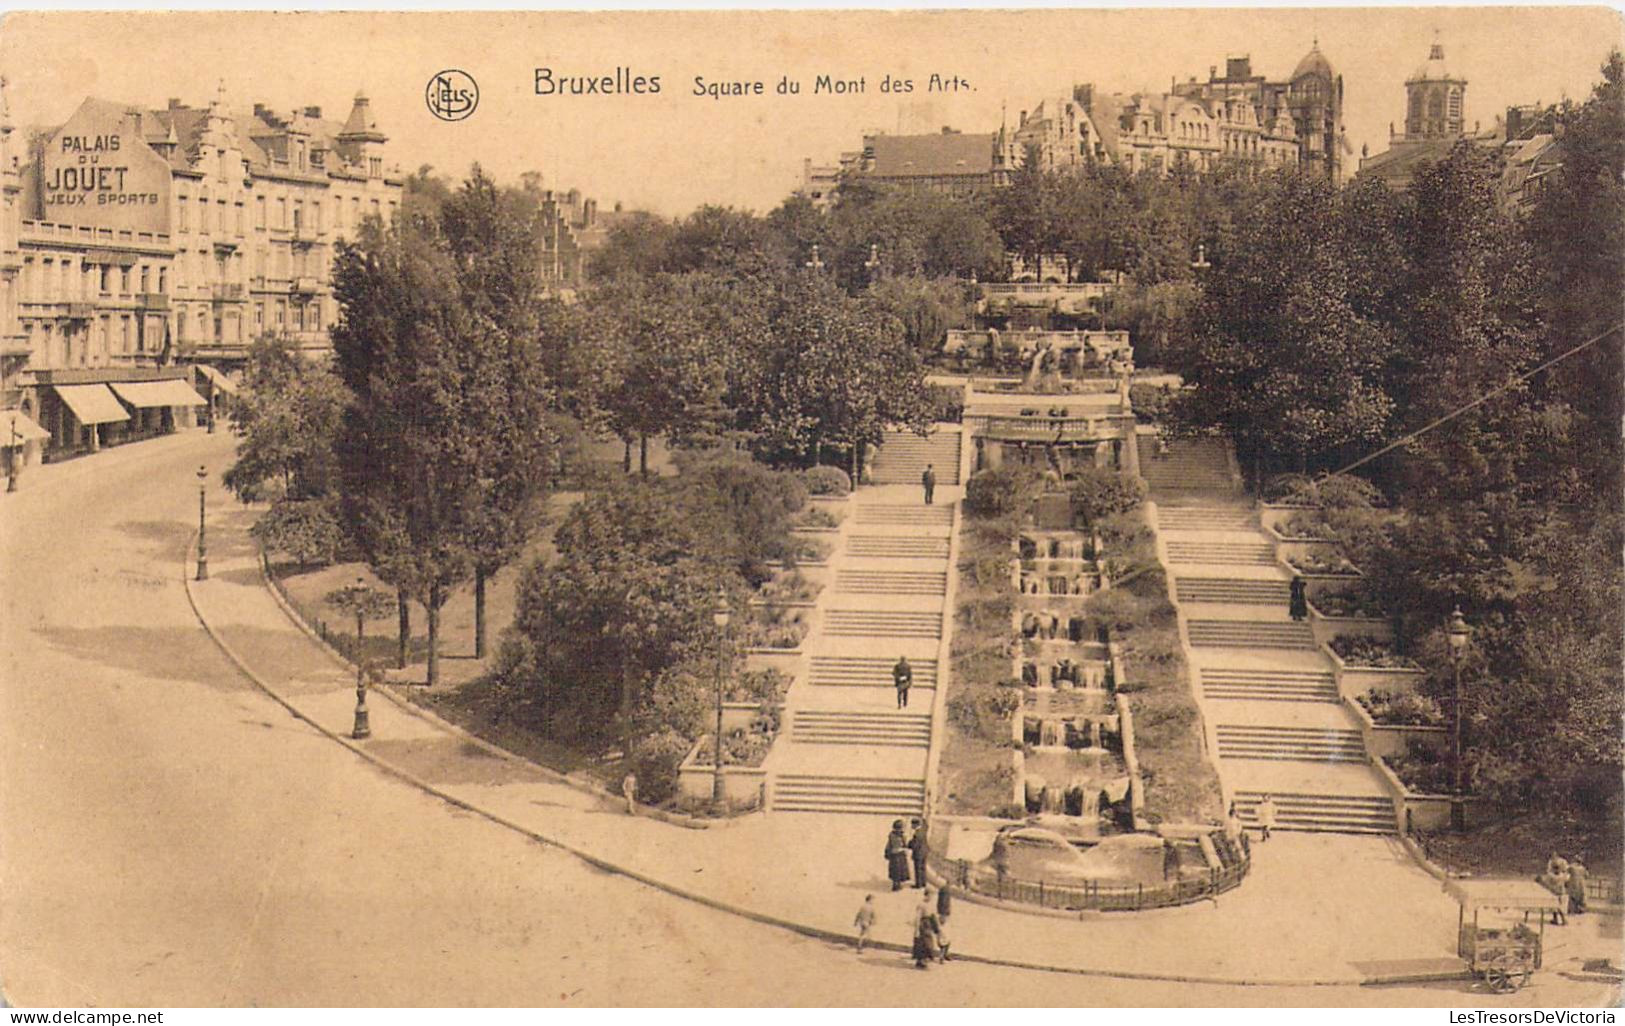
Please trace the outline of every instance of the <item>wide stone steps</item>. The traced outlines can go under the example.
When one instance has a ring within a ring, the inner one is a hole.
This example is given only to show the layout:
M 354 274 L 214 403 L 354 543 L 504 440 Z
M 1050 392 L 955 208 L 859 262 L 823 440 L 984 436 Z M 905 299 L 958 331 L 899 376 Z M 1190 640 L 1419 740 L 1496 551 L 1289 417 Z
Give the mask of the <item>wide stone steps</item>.
M 1261 700 L 1336 703 L 1339 697 L 1334 676 L 1331 672 L 1201 667 L 1199 671 L 1203 697 L 1213 700 Z
M 1222 443 L 1212 441 L 1171 443 L 1160 456 L 1154 439 L 1142 435 L 1138 440 L 1141 475 L 1153 490 L 1202 491 L 1232 493 L 1236 490 L 1227 455 Z
M 1259 524 L 1256 514 L 1252 510 L 1223 507 L 1218 508 L 1194 506 L 1159 506 L 1157 512 L 1158 526 L 1164 530 L 1210 531 L 1233 531 L 1256 530 Z
M 837 573 L 836 591 L 841 593 L 919 595 L 931 595 L 940 596 L 945 594 L 947 585 L 947 571 L 935 572 L 842 570 Z
M 1275 829 L 1314 832 L 1392 834 L 1396 832 L 1395 816 L 1391 799 L 1380 796 L 1274 792 L 1272 797 L 1277 809 Z M 1256 807 L 1262 799 L 1262 792 L 1238 790 L 1234 796 L 1239 818 L 1247 825 L 1256 825 Z
M 1255 649 L 1294 649 L 1311 650 L 1315 648 L 1313 633 L 1305 622 L 1267 622 L 1228 620 L 1191 620 L 1186 623 L 1190 645 L 1197 647 L 1235 647 Z
M 961 434 L 957 431 L 932 434 L 924 438 L 912 433 L 887 433 L 875 457 L 872 469 L 873 482 L 877 484 L 919 484 L 926 465 L 931 464 L 939 485 L 956 485 L 960 483 L 959 474 Z
M 941 526 L 947 527 L 952 524 L 953 511 L 950 505 L 898 504 L 873 503 L 857 505 L 855 512 L 855 523 L 868 525 Z
M 931 736 L 931 716 L 927 714 L 864 712 L 837 710 L 796 709 L 790 712 L 789 735 L 791 742 L 813 744 L 873 746 L 929 747 Z
M 1220 724 L 1215 727 L 1220 759 L 1260 759 L 1317 762 L 1366 762 L 1366 751 L 1360 734 L 1357 730 L 1260 725 Z
M 925 638 L 935 639 L 941 637 L 942 615 L 938 612 L 926 612 L 895 610 L 868 610 L 832 609 L 825 612 L 821 632 L 827 636 L 859 636 Z
M 1287 606 L 1289 597 L 1289 584 L 1283 581 L 1190 577 L 1175 577 L 1176 600 L 1182 603 L 1254 604 Z
M 1275 547 L 1270 542 L 1180 540 L 1170 539 L 1165 542 L 1170 563 L 1250 565 L 1276 565 Z
M 917 558 L 946 559 L 949 554 L 949 539 L 945 537 L 924 537 L 897 535 L 852 535 L 846 539 L 845 553 L 850 556 L 868 558 Z
M 773 778 L 770 799 L 773 812 L 808 812 L 906 816 L 914 816 L 923 814 L 925 784 L 919 779 L 799 774 L 779 774 Z
M 807 684 L 814 686 L 835 686 L 894 687 L 892 672 L 896 658 L 845 656 L 811 656 L 808 667 Z M 934 688 L 937 684 L 937 667 L 936 660 L 910 660 L 913 686 L 917 688 Z

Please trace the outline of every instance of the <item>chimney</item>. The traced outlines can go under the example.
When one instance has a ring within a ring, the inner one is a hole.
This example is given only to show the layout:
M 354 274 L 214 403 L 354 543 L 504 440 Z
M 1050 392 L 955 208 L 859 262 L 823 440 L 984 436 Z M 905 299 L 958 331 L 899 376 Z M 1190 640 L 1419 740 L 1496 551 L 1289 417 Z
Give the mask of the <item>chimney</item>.
M 1018 127 L 1025 124 L 1027 120 L 1027 116 L 1028 112 L 1025 110 L 1021 110 L 1018 121 Z
M 179 98 L 172 97 L 168 99 L 167 106 L 169 110 L 174 110 L 179 109 L 183 106 Z
M 322 116 L 322 108 L 319 106 L 308 106 L 304 108 L 304 116 L 311 119 L 320 119 Z
M 1217 65 L 1210 65 L 1210 81 L 1217 79 Z

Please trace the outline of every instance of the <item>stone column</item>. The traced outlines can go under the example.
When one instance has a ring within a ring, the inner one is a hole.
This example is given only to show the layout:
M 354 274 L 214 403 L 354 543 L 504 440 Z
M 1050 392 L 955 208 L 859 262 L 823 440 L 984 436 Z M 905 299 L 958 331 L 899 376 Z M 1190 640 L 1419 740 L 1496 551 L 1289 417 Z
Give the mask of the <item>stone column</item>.
M 1124 450 L 1124 464 L 1122 468 L 1124 472 L 1136 477 L 1142 476 L 1138 452 L 1136 421 L 1130 413 L 1122 427 L 1125 433 Z

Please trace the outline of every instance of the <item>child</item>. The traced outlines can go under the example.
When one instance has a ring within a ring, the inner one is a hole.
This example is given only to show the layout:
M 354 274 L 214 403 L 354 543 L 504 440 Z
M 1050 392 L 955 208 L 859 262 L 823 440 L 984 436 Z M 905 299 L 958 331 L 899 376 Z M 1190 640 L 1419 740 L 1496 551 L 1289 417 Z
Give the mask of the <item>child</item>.
M 857 952 L 861 954 L 875 921 L 876 913 L 872 894 L 868 894 L 865 898 L 856 915 L 853 925 L 858 929 Z

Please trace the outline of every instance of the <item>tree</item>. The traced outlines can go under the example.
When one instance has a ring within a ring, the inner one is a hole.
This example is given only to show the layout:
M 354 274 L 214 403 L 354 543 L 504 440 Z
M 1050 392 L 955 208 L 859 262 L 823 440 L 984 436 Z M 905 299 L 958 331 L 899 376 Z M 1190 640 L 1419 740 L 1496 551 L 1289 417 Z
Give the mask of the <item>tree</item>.
M 459 297 L 458 271 L 431 216 L 404 214 L 388 227 L 374 221 L 364 225 L 355 244 L 340 244 L 333 282 L 341 316 L 332 333 L 337 370 L 356 397 L 346 413 L 337 449 L 345 519 L 377 574 L 425 607 L 429 634 L 428 679 L 431 686 L 439 680 L 439 613 L 452 589 L 472 575 L 474 557 L 469 544 L 477 498 L 477 470 L 484 445 L 465 405 L 472 392 L 467 352 L 489 350 L 491 325 L 475 318 Z
M 956 280 L 913 277 L 888 277 L 876 282 L 866 292 L 867 297 L 901 324 L 907 344 L 925 359 L 940 352 L 948 330 L 965 326 L 970 320 L 972 301 L 964 284 Z
M 626 276 L 649 276 L 671 269 L 671 249 L 674 233 L 673 224 L 655 214 L 643 211 L 632 211 L 621 217 L 610 227 L 604 245 L 588 260 L 588 276 L 595 281 L 611 280 Z
M 342 382 L 325 367 L 303 359 L 293 341 L 276 336 L 255 342 L 249 350 L 242 395 L 233 416 L 233 428 L 239 439 L 235 463 L 224 475 L 225 484 L 244 502 L 265 497 L 269 481 L 277 484 L 269 493 L 277 498 L 300 500 L 321 497 L 329 493 L 335 471 L 333 445 L 349 395 Z
M 1039 280 L 1043 279 L 1044 259 L 1058 249 L 1060 234 L 1057 227 L 1057 177 L 1039 169 L 1035 153 L 1029 150 L 1021 168 L 1012 175 L 1008 185 L 996 193 L 992 204 L 993 223 L 1007 250 L 1019 257 Z

